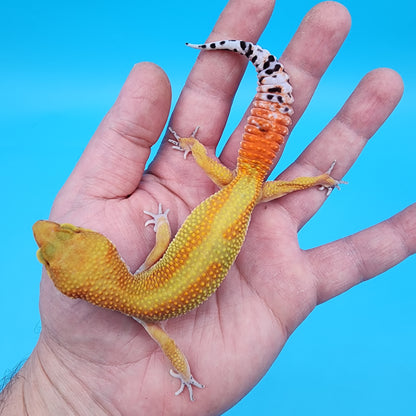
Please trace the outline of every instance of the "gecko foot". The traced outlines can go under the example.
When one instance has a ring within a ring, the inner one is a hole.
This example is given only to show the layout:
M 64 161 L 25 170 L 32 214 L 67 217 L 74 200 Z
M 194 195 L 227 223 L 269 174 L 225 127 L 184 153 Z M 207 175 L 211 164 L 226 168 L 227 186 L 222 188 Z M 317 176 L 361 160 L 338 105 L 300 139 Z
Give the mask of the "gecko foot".
M 145 222 L 145 227 L 149 225 L 154 225 L 154 231 L 156 232 L 162 218 L 163 219 L 168 223 L 167 216 L 169 212 L 168 208 L 164 213 L 162 210 L 162 205 L 163 204 L 159 203 L 158 213 L 154 214 L 148 211 L 142 211 L 147 215 L 148 215 L 152 217 L 153 218 Z
M 172 148 L 176 150 L 183 151 L 184 153 L 184 159 L 186 159 L 187 155 L 192 151 L 191 147 L 183 144 L 183 138 L 178 135 L 171 127 L 168 127 L 168 129 L 173 135 L 175 139 L 168 139 L 168 143 L 169 142 L 174 145 L 173 146 Z M 196 138 L 196 135 L 199 128 L 199 126 L 197 126 L 192 133 L 190 137 L 191 138 Z
M 321 190 L 325 190 L 327 191 L 326 196 L 329 196 L 333 189 L 335 188 L 340 189 L 340 184 L 345 184 L 348 182 L 336 180 L 330 176 L 330 175 L 336 163 L 335 159 L 331 164 L 330 168 L 325 172 L 329 177 L 331 183 L 321 185 L 318 189 Z
M 181 385 L 179 389 L 175 392 L 175 395 L 178 395 L 182 393 L 185 387 L 185 385 L 188 389 L 190 396 L 190 401 L 194 401 L 192 385 L 193 386 L 200 388 L 204 388 L 205 386 L 197 382 L 191 375 L 189 381 L 184 380 L 182 376 L 178 373 L 172 370 L 170 370 L 170 374 L 175 378 L 177 378 L 181 381 Z

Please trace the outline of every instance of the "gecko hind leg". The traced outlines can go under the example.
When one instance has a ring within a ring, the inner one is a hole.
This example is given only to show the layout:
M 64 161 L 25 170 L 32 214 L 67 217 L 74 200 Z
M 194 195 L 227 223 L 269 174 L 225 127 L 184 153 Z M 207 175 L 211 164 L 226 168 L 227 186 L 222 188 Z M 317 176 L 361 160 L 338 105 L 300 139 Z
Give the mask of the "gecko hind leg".
M 201 388 L 205 387 L 194 379 L 191 373 L 189 364 L 184 354 L 175 343 L 173 339 L 167 334 L 165 330 L 161 328 L 160 324 L 145 322 L 137 318 L 133 317 L 136 321 L 140 323 L 151 337 L 160 347 L 165 355 L 171 363 L 174 369 L 170 369 L 170 374 L 181 381 L 181 387 L 176 391 L 175 395 L 182 393 L 186 385 L 188 389 L 191 401 L 194 401 L 192 385 L 193 386 Z
M 196 139 L 196 134 L 199 128 L 197 126 L 190 137 L 181 137 L 170 127 L 168 128 L 176 140 L 168 139 L 168 141 L 174 145 L 172 149 L 183 151 L 185 160 L 190 152 L 193 156 L 198 165 L 202 168 L 209 178 L 220 188 L 224 187 L 232 181 L 235 176 L 233 171 L 229 169 L 218 161 L 208 156 L 206 148 Z
M 262 191 L 257 203 L 270 201 L 281 197 L 296 191 L 308 189 L 317 186 L 319 190 L 327 190 L 327 195 L 329 195 L 334 188 L 339 188 L 339 185 L 347 182 L 336 180 L 330 175 L 335 165 L 335 160 L 326 172 L 320 175 L 312 177 L 299 177 L 289 181 L 282 181 L 278 180 L 265 182 L 263 185 Z

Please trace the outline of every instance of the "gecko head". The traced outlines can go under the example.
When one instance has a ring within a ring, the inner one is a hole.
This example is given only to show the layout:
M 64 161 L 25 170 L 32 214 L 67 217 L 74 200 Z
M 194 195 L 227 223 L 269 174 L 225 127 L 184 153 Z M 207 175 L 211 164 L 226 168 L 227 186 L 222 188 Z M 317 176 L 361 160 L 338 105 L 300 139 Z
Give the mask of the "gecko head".
M 76 234 L 82 233 L 83 229 L 69 224 L 59 224 L 51 221 L 39 220 L 33 226 L 33 231 L 35 239 L 39 247 L 37 254 L 38 259 L 43 265 L 47 266 L 61 259 L 68 247 L 72 246 L 76 238 Z
M 69 224 L 60 224 L 49 221 L 42 220 L 36 222 L 33 226 L 33 231 L 35 239 L 39 247 L 37 254 L 38 260 L 43 264 L 56 287 L 64 294 L 71 297 L 82 297 L 86 289 L 90 287 L 93 283 L 94 270 L 99 262 L 104 262 L 111 243 L 101 234 Z

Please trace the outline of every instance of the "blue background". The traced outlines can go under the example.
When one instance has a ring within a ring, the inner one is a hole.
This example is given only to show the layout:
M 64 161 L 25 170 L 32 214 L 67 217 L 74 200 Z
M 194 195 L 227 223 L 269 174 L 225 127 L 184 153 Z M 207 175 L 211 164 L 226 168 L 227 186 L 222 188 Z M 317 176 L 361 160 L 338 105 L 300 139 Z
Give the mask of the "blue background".
M 171 80 L 175 101 L 197 54 L 183 45 L 185 41 L 197 42 L 205 40 L 226 1 L 211 0 L 204 8 L 186 0 L 154 2 L 130 1 L 80 1 L 64 2 L 3 0 L 0 12 L 0 133 L 1 205 L 0 378 L 31 353 L 39 334 L 38 292 L 41 268 L 36 259 L 31 227 L 37 219 L 47 218 L 52 202 L 106 111 L 110 108 L 135 61 L 153 61 L 164 68 Z M 293 335 L 267 375 L 246 398 L 228 412 L 227 416 L 248 414 L 315 415 L 408 415 L 416 413 L 416 319 L 416 260 L 415 256 L 379 277 L 363 284 L 317 308 Z M 300 242 L 305 249 L 352 233 L 387 218 L 415 201 L 415 110 L 415 7 L 411 1 L 350 1 L 344 2 L 352 15 L 352 29 L 343 47 L 323 79 L 309 108 L 294 131 L 279 168 L 287 166 L 335 114 L 364 74 L 375 67 L 386 66 L 394 68 L 402 75 L 405 85 L 404 97 L 394 113 L 370 142 L 345 179 L 350 183 L 334 194 L 320 212 L 300 233 Z M 279 2 L 259 43 L 265 46 L 287 44 L 304 15 L 316 1 Z M 254 71 L 249 70 L 238 93 L 224 138 L 232 131 L 252 97 L 255 83 Z

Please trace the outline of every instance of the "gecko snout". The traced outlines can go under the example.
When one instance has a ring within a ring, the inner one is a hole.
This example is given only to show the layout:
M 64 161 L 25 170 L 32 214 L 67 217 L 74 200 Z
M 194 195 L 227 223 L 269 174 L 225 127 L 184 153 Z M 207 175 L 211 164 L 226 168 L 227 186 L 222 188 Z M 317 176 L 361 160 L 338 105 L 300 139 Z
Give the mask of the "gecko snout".
M 65 242 L 72 238 L 73 234 L 77 232 L 78 228 L 70 225 L 64 224 L 61 225 L 52 221 L 40 220 L 33 225 L 33 229 L 34 237 L 39 247 L 37 255 L 39 261 L 47 267 L 51 262 L 65 246 Z

